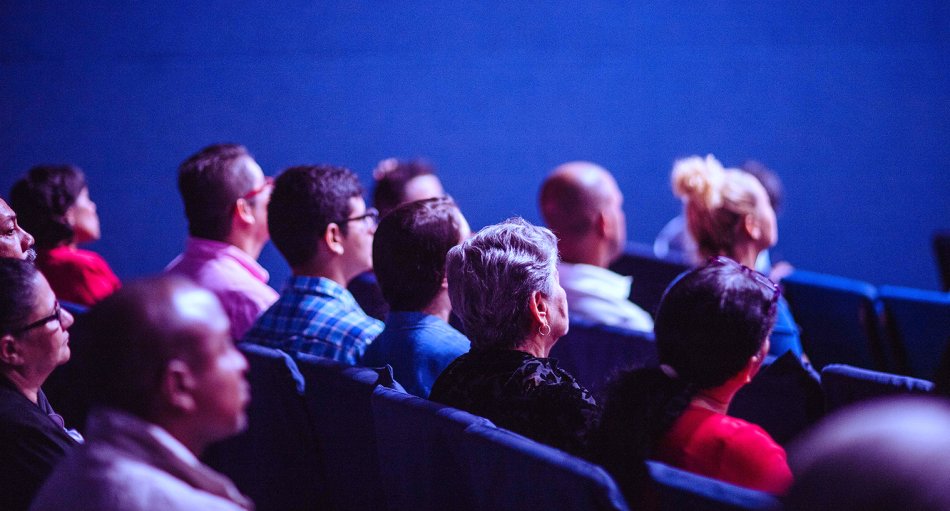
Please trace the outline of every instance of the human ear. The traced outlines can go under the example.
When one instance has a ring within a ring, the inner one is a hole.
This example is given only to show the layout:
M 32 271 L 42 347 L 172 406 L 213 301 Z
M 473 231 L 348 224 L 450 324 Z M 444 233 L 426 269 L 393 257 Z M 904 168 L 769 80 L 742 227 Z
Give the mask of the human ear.
M 543 294 L 539 291 L 535 291 L 530 295 L 529 308 L 534 319 L 539 323 L 543 324 L 547 322 L 548 310 L 548 306 Z
M 243 198 L 238 198 L 235 204 L 235 215 L 243 222 L 247 224 L 254 224 L 256 221 L 251 206 L 247 200 Z
M 757 240 L 762 237 L 762 231 L 759 220 L 754 214 L 746 214 L 744 217 L 744 228 L 750 239 Z
M 175 359 L 169 362 L 163 374 L 160 390 L 165 402 L 174 409 L 186 412 L 193 412 L 197 407 L 193 394 L 196 383 L 190 367 L 182 360 Z
M 339 227 L 336 223 L 329 223 L 324 233 L 324 241 L 331 252 L 337 255 L 342 255 L 345 250 L 342 243 L 343 239 L 342 233 Z
M 67 209 L 64 215 L 64 219 L 67 225 L 74 228 L 76 221 L 76 207 L 74 203 Z
M 12 334 L 4 334 L 0 339 L 0 361 L 9 365 L 17 365 L 22 361 L 22 357 L 20 356 L 16 340 Z

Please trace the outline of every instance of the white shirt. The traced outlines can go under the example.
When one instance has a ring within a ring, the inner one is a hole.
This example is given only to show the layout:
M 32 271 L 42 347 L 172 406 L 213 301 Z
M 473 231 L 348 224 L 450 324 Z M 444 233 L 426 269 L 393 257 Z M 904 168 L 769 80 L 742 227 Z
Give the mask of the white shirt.
M 653 321 L 650 315 L 628 299 L 632 283 L 632 277 L 619 275 L 607 269 L 591 265 L 566 263 L 562 262 L 558 267 L 561 285 L 566 292 L 570 317 L 596 323 L 621 327 L 633 330 L 653 331 Z

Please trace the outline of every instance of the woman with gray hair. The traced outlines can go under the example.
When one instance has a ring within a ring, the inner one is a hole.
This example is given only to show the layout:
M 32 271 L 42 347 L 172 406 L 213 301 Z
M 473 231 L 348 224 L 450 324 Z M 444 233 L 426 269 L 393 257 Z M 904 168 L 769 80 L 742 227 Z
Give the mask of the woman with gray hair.
M 558 281 L 556 238 L 550 230 L 532 225 L 521 218 L 512 218 L 500 224 L 487 227 L 448 252 L 446 270 L 451 304 L 471 341 L 471 351 L 452 362 L 437 378 L 429 398 L 489 419 L 498 425 L 544 443 L 575 453 L 583 452 L 587 432 L 600 412 L 589 391 L 578 384 L 572 375 L 558 368 L 556 360 L 546 358 L 556 341 L 568 331 L 568 314 L 565 293 Z

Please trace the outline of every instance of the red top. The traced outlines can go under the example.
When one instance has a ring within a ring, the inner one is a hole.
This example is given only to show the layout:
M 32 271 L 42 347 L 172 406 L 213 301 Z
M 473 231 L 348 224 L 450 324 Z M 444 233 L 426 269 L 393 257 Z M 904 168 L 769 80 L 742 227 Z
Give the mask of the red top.
M 657 460 L 681 469 L 741 486 L 775 494 L 784 494 L 792 482 L 792 475 L 787 463 L 785 450 L 780 446 L 760 427 L 742 420 L 691 405 L 677 420 L 661 441 L 655 453 Z
M 36 264 L 47 279 L 58 299 L 86 306 L 90 306 L 119 289 L 121 285 L 119 280 L 102 257 L 91 251 L 72 248 L 68 246 L 61 246 L 48 251 L 43 251 L 38 254 Z

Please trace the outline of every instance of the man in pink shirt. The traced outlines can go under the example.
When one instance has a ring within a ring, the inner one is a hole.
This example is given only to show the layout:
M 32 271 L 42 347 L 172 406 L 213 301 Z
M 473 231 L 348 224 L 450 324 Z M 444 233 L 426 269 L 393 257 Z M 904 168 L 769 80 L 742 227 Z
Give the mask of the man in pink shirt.
M 179 168 L 178 185 L 182 197 L 189 226 L 189 237 L 184 251 L 167 266 L 165 272 L 187 276 L 217 296 L 230 320 L 232 337 L 240 340 L 260 313 L 276 301 L 278 293 L 267 285 L 269 273 L 255 261 L 269 238 L 267 223 L 267 210 L 273 181 L 265 177 L 261 168 L 243 146 L 231 144 L 216 144 L 207 147 L 185 160 Z

